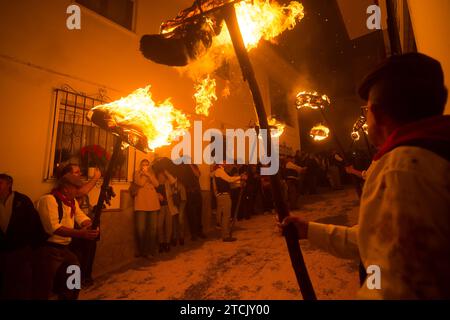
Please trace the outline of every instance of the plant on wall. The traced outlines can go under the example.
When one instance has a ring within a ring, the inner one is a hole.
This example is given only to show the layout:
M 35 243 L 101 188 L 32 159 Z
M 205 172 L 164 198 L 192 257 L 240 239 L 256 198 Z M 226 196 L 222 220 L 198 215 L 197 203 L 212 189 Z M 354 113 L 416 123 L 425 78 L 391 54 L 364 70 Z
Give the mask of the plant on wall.
M 106 167 L 107 163 L 110 158 L 110 154 L 102 147 L 98 145 L 89 145 L 81 148 L 80 153 L 82 162 L 85 167 L 97 167 L 103 171 Z

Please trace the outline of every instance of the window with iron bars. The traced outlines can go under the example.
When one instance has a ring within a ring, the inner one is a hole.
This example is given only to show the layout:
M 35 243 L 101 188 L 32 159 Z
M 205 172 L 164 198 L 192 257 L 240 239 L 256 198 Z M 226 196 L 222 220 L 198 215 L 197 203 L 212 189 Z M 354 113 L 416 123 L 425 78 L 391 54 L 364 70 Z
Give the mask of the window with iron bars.
M 46 178 L 51 179 L 58 177 L 58 174 L 65 165 L 69 163 L 74 163 L 80 165 L 82 176 L 88 177 L 96 166 L 104 173 L 110 156 L 111 156 L 116 137 L 111 133 L 96 126 L 91 122 L 86 117 L 90 109 L 96 106 L 107 102 L 105 96 L 91 97 L 77 92 L 70 88 L 64 88 L 54 90 L 55 105 L 51 153 Z M 116 168 L 113 173 L 112 179 L 116 181 L 127 181 L 128 165 L 128 153 L 126 148 L 121 154 Z

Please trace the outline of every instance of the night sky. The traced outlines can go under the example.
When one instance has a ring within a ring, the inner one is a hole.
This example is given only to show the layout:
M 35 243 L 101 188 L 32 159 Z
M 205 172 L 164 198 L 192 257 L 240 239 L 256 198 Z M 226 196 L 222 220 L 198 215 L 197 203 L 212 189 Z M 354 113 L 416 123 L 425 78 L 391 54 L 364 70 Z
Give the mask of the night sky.
M 373 32 L 354 40 L 349 39 L 346 27 L 337 2 L 333 0 L 302 0 L 305 10 L 305 17 L 292 31 L 288 31 L 279 37 L 277 44 L 272 45 L 274 50 L 296 69 L 301 79 L 300 87 L 306 90 L 316 90 L 329 96 L 332 101 L 331 108 L 327 112 L 329 119 L 334 123 L 337 133 L 345 148 L 349 149 L 351 144 L 350 133 L 353 124 L 360 114 L 360 107 L 364 105 L 364 101 L 360 100 L 356 94 L 356 89 L 361 78 L 379 62 L 383 59 L 385 52 L 382 34 L 378 32 Z M 320 112 L 311 110 L 303 110 L 298 113 L 300 125 L 302 150 L 307 151 L 324 151 L 334 147 L 332 139 L 320 144 L 312 142 L 309 136 L 309 129 L 322 120 Z M 360 14 L 365 15 L 365 11 Z

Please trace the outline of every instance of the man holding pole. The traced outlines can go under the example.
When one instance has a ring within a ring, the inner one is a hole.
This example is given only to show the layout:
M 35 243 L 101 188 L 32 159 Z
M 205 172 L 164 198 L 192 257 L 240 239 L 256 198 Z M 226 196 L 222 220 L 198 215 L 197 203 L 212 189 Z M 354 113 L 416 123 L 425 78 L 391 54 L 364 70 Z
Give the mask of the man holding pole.
M 37 249 L 34 265 L 33 284 L 33 299 L 48 299 L 53 289 L 56 289 L 59 298 L 65 300 L 78 298 L 79 289 L 71 289 L 67 287 L 66 282 L 68 275 L 65 269 L 70 265 L 79 266 L 79 262 L 75 254 L 70 251 L 69 246 L 73 238 L 80 238 L 90 240 L 98 239 L 99 231 L 90 229 L 92 224 L 91 220 L 80 208 L 75 198 L 83 184 L 79 177 L 69 173 L 59 179 L 57 187 L 53 190 L 51 194 L 44 195 L 38 202 L 37 207 L 43 228 L 49 236 L 46 242 Z M 75 222 L 82 227 L 80 229 L 74 229 Z
M 375 286 L 370 283 L 373 278 L 370 274 L 358 292 L 358 297 L 365 299 L 450 299 L 450 214 L 450 116 L 442 116 L 447 99 L 447 90 L 444 84 L 443 72 L 439 62 L 423 54 L 411 53 L 391 57 L 365 78 L 359 90 L 360 96 L 368 102 L 368 113 L 369 139 L 380 149 L 368 170 L 360 205 L 359 224 L 351 228 L 307 222 L 298 217 L 292 216 L 286 218 L 281 225 L 284 230 L 292 224 L 297 228 L 298 239 L 308 239 L 317 246 L 343 258 L 361 259 L 367 270 L 378 270 L 381 281 Z
M 224 242 L 231 242 L 236 241 L 236 238 L 231 237 L 230 232 L 231 213 L 232 205 L 230 193 L 231 189 L 230 183 L 236 183 L 241 181 L 241 176 L 231 176 L 227 174 L 224 168 L 224 165 L 220 164 L 221 165 L 217 165 L 213 175 L 213 181 L 214 193 L 216 197 L 217 203 L 217 209 L 216 214 L 221 218 L 222 234 L 222 238 Z

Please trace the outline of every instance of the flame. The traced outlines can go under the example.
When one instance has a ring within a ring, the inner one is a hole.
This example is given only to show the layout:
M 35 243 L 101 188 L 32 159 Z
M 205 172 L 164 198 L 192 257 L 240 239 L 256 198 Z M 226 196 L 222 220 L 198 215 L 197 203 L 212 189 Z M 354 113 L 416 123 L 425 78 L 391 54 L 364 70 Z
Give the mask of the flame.
M 268 122 L 271 137 L 275 138 L 279 138 L 284 132 L 284 130 L 286 125 L 283 123 L 279 122 L 276 118 L 272 117 L 267 118 Z M 258 139 L 262 139 L 262 135 L 258 135 Z M 259 127 L 258 123 L 257 126 Z
M 324 125 L 322 124 L 318 124 L 311 129 L 310 134 L 311 138 L 315 139 L 313 140 L 316 141 L 322 141 L 328 138 L 329 137 L 330 129 Z
M 213 77 L 212 80 L 208 74 L 204 79 L 194 86 L 196 92 L 194 95 L 196 102 L 196 106 L 195 110 L 197 114 L 208 116 L 209 114 L 209 110 L 215 100 L 216 101 L 218 99 L 216 93 L 216 81 Z
M 268 119 L 268 123 L 271 131 L 271 136 L 274 137 L 280 137 L 284 132 L 285 126 L 286 125 L 280 122 L 276 119 L 272 117 Z
M 320 108 L 323 109 L 327 106 L 331 104 L 331 100 L 330 99 L 327 95 L 323 94 L 324 95 L 319 95 L 319 93 L 315 91 L 313 92 L 302 91 L 297 94 L 296 99 L 296 103 L 297 109 L 306 108 L 314 109 L 315 110 Z
M 175 108 L 168 99 L 160 104 L 154 104 L 150 90 L 150 86 L 138 89 L 129 95 L 113 102 L 95 107 L 93 110 L 98 109 L 110 114 L 118 125 L 136 129 L 143 133 L 148 138 L 148 146 L 150 150 L 154 150 L 159 147 L 169 145 L 185 133 L 186 129 L 190 127 L 190 123 L 185 114 Z
M 274 1 L 266 0 L 257 0 L 249 1 L 245 0 L 234 4 L 238 22 L 245 45 L 248 51 L 257 47 L 259 43 L 262 39 L 269 41 L 274 39 L 285 31 L 293 29 L 299 21 L 303 19 L 304 15 L 304 7 L 300 2 L 293 1 L 286 5 L 281 5 Z M 214 38 L 211 46 L 203 57 L 190 63 L 184 70 L 192 79 L 203 79 L 214 73 L 218 69 L 226 62 L 233 58 L 235 54 L 231 38 L 225 22 L 222 20 L 219 33 Z M 206 98 L 205 100 L 207 106 L 197 103 L 196 113 L 207 114 L 211 105 Z M 223 95 L 228 96 L 230 90 L 225 87 Z M 207 20 L 212 29 L 214 23 L 212 20 Z M 199 92 L 199 87 L 196 85 L 195 91 Z M 209 99 L 211 102 L 216 99 Z
M 236 13 L 241 33 L 247 50 L 251 50 L 257 46 L 261 39 L 267 40 L 271 40 L 278 36 L 285 31 L 293 29 L 297 23 L 304 17 L 304 8 L 301 3 L 294 1 L 285 6 L 279 4 L 268 0 L 255 0 L 251 2 L 243 1 L 235 4 Z M 231 39 L 226 25 L 223 25 L 222 31 L 217 38 L 217 45 L 227 44 L 231 45 Z

